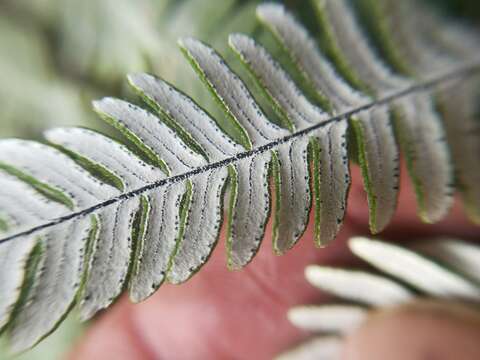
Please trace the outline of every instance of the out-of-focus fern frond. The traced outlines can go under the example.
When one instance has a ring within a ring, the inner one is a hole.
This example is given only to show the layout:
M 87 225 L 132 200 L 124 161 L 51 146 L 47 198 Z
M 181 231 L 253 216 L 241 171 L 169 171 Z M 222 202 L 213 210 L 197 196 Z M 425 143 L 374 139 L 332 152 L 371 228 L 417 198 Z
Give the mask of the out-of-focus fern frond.
M 343 303 L 332 303 L 313 305 L 300 305 L 289 310 L 288 317 L 293 324 L 302 329 L 317 334 L 314 338 L 279 356 L 278 360 L 304 360 L 325 359 L 332 360 L 340 358 L 344 337 L 353 332 L 364 323 L 370 312 L 405 304 L 417 298 L 424 298 L 462 302 L 469 306 L 480 303 L 480 282 L 478 260 L 480 249 L 477 245 L 453 239 L 441 238 L 417 243 L 407 248 L 379 241 L 362 238 L 352 238 L 349 243 L 351 252 L 377 269 L 378 273 L 358 270 L 335 268 L 312 265 L 306 268 L 305 275 L 308 282 L 322 291 L 338 298 Z
M 82 320 L 109 306 L 127 288 L 133 302 L 141 301 L 152 295 L 165 281 L 176 284 L 187 281 L 207 262 L 219 238 L 221 226 L 225 224 L 228 267 L 238 269 L 249 264 L 260 247 L 270 217 L 273 223 L 273 250 L 282 255 L 294 246 L 306 230 L 313 210 L 315 243 L 323 247 L 335 238 L 344 221 L 350 184 L 349 160 L 359 161 L 368 198 L 371 232 L 382 232 L 394 215 L 399 187 L 399 153 L 403 153 L 416 191 L 421 219 L 434 223 L 446 216 L 452 204 L 454 190 L 464 191 L 468 213 L 473 214 L 480 206 L 476 191 L 465 192 L 465 185 L 478 177 L 478 170 L 466 166 L 473 158 L 454 158 L 449 147 L 456 146 L 451 132 L 463 133 L 470 125 L 472 97 L 440 99 L 444 91 L 457 91 L 480 71 L 480 53 L 450 48 L 443 38 L 435 40 L 434 34 L 422 34 L 445 60 L 430 69 L 414 59 L 405 59 L 413 74 L 409 77 L 381 58 L 347 0 L 318 0 L 314 4 L 327 39 L 328 57 L 307 28 L 287 9 L 276 3 L 263 3 L 255 11 L 265 30 L 271 33 L 290 60 L 288 70 L 264 45 L 249 35 L 236 33 L 228 36 L 228 43 L 240 60 L 236 62 L 201 40 L 186 36 L 179 42 L 181 50 L 221 110 L 221 117 L 211 115 L 190 97 L 166 81 L 142 72 L 127 77 L 132 89 L 146 102 L 146 107 L 111 97 L 93 102 L 97 113 L 124 136 L 120 141 L 86 128 L 57 128 L 45 132 L 46 143 L 14 139 L 0 140 L 0 264 L 0 323 L 15 350 L 28 349 L 54 330 L 73 306 L 78 305 Z M 408 292 L 374 278 L 358 277 L 365 284 L 392 298 L 409 297 Z M 469 296 L 478 295 L 468 283 L 447 277 L 449 289 Z M 196 4 L 183 2 L 168 10 L 179 19 L 196 10 Z M 448 38 L 457 36 L 455 28 L 437 19 L 431 23 L 435 31 Z M 461 106 L 466 108 L 462 121 L 445 126 L 441 118 Z M 97 55 L 109 49 L 109 44 L 81 44 Z M 382 39 L 406 48 L 417 40 L 388 38 L 385 33 Z M 477 132 L 468 139 L 468 148 L 476 149 L 480 140 Z M 183 22 L 167 24 L 165 28 L 178 35 Z M 220 14 L 235 11 L 234 3 L 224 2 Z M 244 81 L 243 72 L 250 72 L 257 90 Z M 260 102 L 281 119 L 272 122 Z M 214 28 L 202 25 L 198 27 L 214 38 Z M 430 48 L 418 48 L 426 58 L 431 57 Z M 245 7 L 238 22 L 252 10 Z M 131 29 L 132 34 L 143 33 L 142 27 Z M 462 181 L 454 182 L 455 169 Z M 316 95 L 312 98 L 304 88 L 309 88 Z M 397 252 L 399 262 L 404 260 L 403 253 Z M 438 112 L 437 100 L 445 110 Z M 436 272 L 435 279 L 446 280 Z M 476 32 L 468 29 L 468 37 Z

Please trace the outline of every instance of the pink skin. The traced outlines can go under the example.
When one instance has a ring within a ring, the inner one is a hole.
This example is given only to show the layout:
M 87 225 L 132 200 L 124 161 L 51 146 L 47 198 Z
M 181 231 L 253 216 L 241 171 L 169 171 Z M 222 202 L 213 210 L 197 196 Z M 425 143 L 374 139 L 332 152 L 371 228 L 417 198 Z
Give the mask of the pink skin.
M 353 262 L 345 246 L 347 239 L 352 236 L 368 234 L 368 215 L 366 199 L 358 167 L 352 166 L 353 182 L 345 224 L 337 239 L 327 249 L 316 249 L 313 245 L 311 227 L 297 246 L 286 255 L 279 257 L 272 254 L 269 231 L 261 249 L 251 264 L 241 271 L 231 272 L 225 268 L 225 245 L 221 240 L 210 260 L 199 273 L 188 282 L 180 286 L 165 285 L 153 296 L 142 304 L 132 305 L 124 298 L 98 318 L 77 347 L 69 356 L 73 359 L 181 359 L 269 359 L 309 335 L 294 328 L 286 319 L 286 310 L 293 305 L 322 301 L 326 296 L 307 284 L 303 275 L 305 266 L 312 263 L 327 264 L 343 264 Z M 433 236 L 440 234 L 472 239 L 480 237 L 480 228 L 474 226 L 466 220 L 457 203 L 447 219 L 433 226 L 422 224 L 416 216 L 414 210 L 414 196 L 404 171 L 402 171 L 402 184 L 398 210 L 394 220 L 382 237 L 410 239 Z
M 480 336 L 480 312 L 450 303 L 433 303 L 419 302 L 373 315 L 359 330 L 348 338 L 342 356 L 343 360 L 437 360 L 448 360 L 452 359 L 471 360 L 480 359 L 480 347 L 478 343 Z

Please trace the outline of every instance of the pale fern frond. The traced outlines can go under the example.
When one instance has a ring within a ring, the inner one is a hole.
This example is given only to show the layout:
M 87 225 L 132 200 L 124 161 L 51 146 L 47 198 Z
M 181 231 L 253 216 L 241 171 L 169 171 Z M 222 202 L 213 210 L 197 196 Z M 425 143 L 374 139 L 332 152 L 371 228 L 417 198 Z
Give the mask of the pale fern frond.
M 368 314 L 368 309 L 360 305 L 339 304 L 339 305 L 298 306 L 288 311 L 288 319 L 295 325 L 304 330 L 315 332 L 327 332 L 345 334 L 350 332 L 363 322 Z
M 393 104 L 392 113 L 396 130 L 416 192 L 419 204 L 419 214 L 425 221 L 434 222 L 443 217 L 448 210 L 452 203 L 451 188 L 453 180 L 453 174 L 448 156 L 448 150 L 440 120 L 428 95 L 422 94 L 415 96 L 407 97 Z M 335 42 L 332 46 L 337 46 L 344 51 L 346 61 L 362 83 L 366 86 L 377 96 L 389 93 L 399 86 L 406 86 L 410 81 L 394 74 L 378 58 L 368 43 L 368 39 L 359 27 L 350 8 L 344 0 L 336 1 L 316 1 L 320 14 L 325 11 L 325 15 L 321 17 Z M 364 156 L 363 173 L 375 180 L 383 175 L 371 174 L 374 169 L 380 166 L 374 159 Z M 355 127 L 360 131 L 366 126 L 364 122 Z M 370 198 L 378 197 L 373 193 Z M 374 182 L 372 188 L 376 188 Z M 422 156 L 417 155 L 422 152 Z
M 202 41 L 186 37 L 180 41 L 181 49 L 224 113 L 223 119 L 213 117 L 195 101 L 166 81 L 147 74 L 130 74 L 128 81 L 150 109 L 109 97 L 93 102 L 96 113 L 124 137 L 119 141 L 85 128 L 58 128 L 45 132 L 46 144 L 17 139 L 0 140 L 0 260 L 0 325 L 16 351 L 31 347 L 55 329 L 75 304 L 79 307 L 81 318 L 87 319 L 108 306 L 126 289 L 134 302 L 145 300 L 165 281 L 176 284 L 189 280 L 209 259 L 225 222 L 228 267 L 238 270 L 250 262 L 260 247 L 268 220 L 273 219 L 273 250 L 281 255 L 294 246 L 306 230 L 313 210 L 316 245 L 325 246 L 337 236 L 344 219 L 350 182 L 349 160 L 360 161 L 370 209 L 370 227 L 374 233 L 384 229 L 394 214 L 399 184 L 399 140 L 416 189 L 422 219 L 434 223 L 445 216 L 453 200 L 452 167 L 458 167 L 462 185 L 478 179 L 478 171 L 469 167 L 475 156 L 468 154 L 461 160 L 461 152 L 477 148 L 478 134 L 454 146 L 452 162 L 446 140 L 456 142 L 452 135 L 466 130 L 469 119 L 459 125 L 449 121 L 445 131 L 434 103 L 436 91 L 456 91 L 464 79 L 480 70 L 469 51 L 458 51 L 446 68 L 409 79 L 380 59 L 346 1 L 317 1 L 320 25 L 326 31 L 335 61 L 325 55 L 307 29 L 279 4 L 261 4 L 256 11 L 261 21 L 276 36 L 321 100 L 315 104 L 293 77 L 260 42 L 243 34 L 231 34 L 228 42 L 257 83 L 267 101 L 282 119 L 281 126 L 269 120 L 254 90 L 217 51 Z M 323 286 L 335 289 L 338 284 L 345 284 L 343 295 L 368 304 L 403 301 L 411 296 L 411 291 L 387 279 L 366 274 L 313 269 L 311 275 Z M 429 271 L 439 288 L 427 288 L 424 283 L 414 283 L 419 289 L 476 298 L 478 292 L 472 284 L 419 259 L 413 264 Z M 368 245 L 368 250 L 359 245 L 356 251 L 379 267 L 384 253 L 391 251 L 399 263 L 415 258 L 393 249 Z M 467 119 L 474 103 L 469 86 L 462 97 L 445 99 L 446 115 L 453 118 L 452 110 L 462 99 Z M 467 209 L 479 209 L 478 191 L 464 187 Z M 388 263 L 382 269 L 413 283 L 413 276 Z M 373 289 L 369 296 L 360 299 L 350 290 L 360 286 Z M 360 312 L 350 309 L 358 319 Z
M 349 244 L 352 252 L 378 269 L 379 274 L 325 267 L 314 265 L 308 266 L 305 272 L 306 278 L 312 285 L 338 298 L 342 303 L 332 303 L 313 305 L 300 305 L 289 310 L 288 317 L 293 324 L 301 329 L 317 334 L 314 338 L 279 356 L 278 359 L 321 359 L 330 360 L 339 359 L 343 343 L 343 337 L 358 329 L 367 319 L 371 312 L 404 304 L 421 297 L 427 298 L 459 301 L 471 306 L 480 302 L 480 284 L 478 280 L 479 265 L 472 259 L 479 254 L 480 248 L 474 244 L 452 239 L 439 239 L 414 243 L 408 248 L 380 241 L 363 238 L 351 238 Z M 333 346 L 330 341 L 332 337 L 336 339 Z
M 368 4 L 367 8 L 375 8 L 373 23 L 378 25 L 373 30 L 381 40 L 380 45 L 390 59 L 402 59 L 400 66 L 398 61 L 390 60 L 391 66 L 399 71 L 407 71 L 419 79 L 426 78 L 427 74 L 436 73 L 454 65 L 460 59 L 472 62 L 478 61 L 478 38 L 479 34 L 478 30 L 467 29 L 464 24 L 441 21 L 439 16 L 422 5 L 411 1 L 397 2 L 393 1 L 377 2 L 362 0 Z M 479 76 L 474 76 L 464 80 L 460 87 L 441 87 L 435 97 L 436 106 L 440 111 L 454 166 L 456 186 L 463 198 L 467 215 L 477 224 L 480 220 L 480 191 L 477 186 L 480 176 L 476 168 L 476 155 L 480 150 L 480 142 L 477 135 L 479 130 L 478 109 L 475 105 L 478 93 Z M 400 25 L 403 31 L 394 31 Z
M 312 266 L 305 269 L 305 276 L 310 283 L 315 286 L 338 296 L 352 301 L 374 306 L 393 304 L 406 301 L 412 296 L 411 292 L 403 286 L 400 285 L 383 277 L 379 277 L 365 272 L 339 269 L 316 266 Z

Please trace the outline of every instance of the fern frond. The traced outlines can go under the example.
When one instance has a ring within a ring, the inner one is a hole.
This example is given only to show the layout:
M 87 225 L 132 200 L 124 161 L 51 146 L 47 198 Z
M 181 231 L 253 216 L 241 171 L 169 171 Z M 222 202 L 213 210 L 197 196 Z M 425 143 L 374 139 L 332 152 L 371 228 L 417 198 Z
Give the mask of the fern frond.
M 370 45 L 350 9 L 344 1 L 322 1 L 317 3 L 322 28 L 326 29 L 337 62 L 332 64 L 306 29 L 279 4 L 263 4 L 256 9 L 260 20 L 273 32 L 322 101 L 314 104 L 264 46 L 246 35 L 232 34 L 228 42 L 257 82 L 267 100 L 283 120 L 284 127 L 271 122 L 244 81 L 213 47 L 191 37 L 180 40 L 181 50 L 225 113 L 225 119 L 215 119 L 184 93 L 165 81 L 148 74 L 129 75 L 129 83 L 151 109 L 146 109 L 123 100 L 107 98 L 94 102 L 95 112 L 123 135 L 122 143 L 89 129 L 61 128 L 45 132 L 46 144 L 12 139 L 0 141 L 0 217 L 1 221 L 0 322 L 16 351 L 31 347 L 55 328 L 76 303 L 83 320 L 106 308 L 127 288 L 133 302 L 141 301 L 153 294 L 164 281 L 177 284 L 186 281 L 206 263 L 217 242 L 224 221 L 226 230 L 228 266 L 236 270 L 248 264 L 259 249 L 268 219 L 273 218 L 273 249 L 281 255 L 293 247 L 307 228 L 312 207 L 315 214 L 315 242 L 322 247 L 335 238 L 344 220 L 350 183 L 349 160 L 355 155 L 361 166 L 370 209 L 370 226 L 373 233 L 384 229 L 394 214 L 398 190 L 399 154 L 396 140 L 400 141 L 417 193 L 421 218 L 431 223 L 445 216 L 452 202 L 452 162 L 432 93 L 447 82 L 454 90 L 462 80 L 478 71 L 480 64 L 463 53 L 443 71 L 407 79 L 383 63 Z M 410 293 L 382 280 L 360 276 L 361 282 L 397 297 L 407 297 Z M 478 208 L 478 189 L 468 201 L 467 208 Z M 449 133 L 463 131 L 464 124 L 449 123 Z M 355 87 L 341 76 L 346 70 L 355 80 Z M 473 135 L 469 149 L 478 145 L 478 137 Z M 452 111 L 458 101 L 443 104 Z M 355 141 L 350 144 L 349 129 L 355 133 Z M 463 99 L 468 109 L 474 98 Z M 469 182 L 479 176 L 469 172 Z
M 342 345 L 342 338 L 357 329 L 367 318 L 370 312 L 407 303 L 416 298 L 424 297 L 428 298 L 460 301 L 470 305 L 480 302 L 479 266 L 475 260 L 480 254 L 480 248 L 473 244 L 453 239 L 442 238 L 432 241 L 418 242 L 407 248 L 385 242 L 363 238 L 352 238 L 349 242 L 350 250 L 361 259 L 369 263 L 378 270 L 378 274 L 357 270 L 350 270 L 313 265 L 306 268 L 305 275 L 308 282 L 322 291 L 333 295 L 345 303 L 339 304 L 334 303 L 315 305 L 300 305 L 289 310 L 288 315 L 290 321 L 300 328 L 320 335 L 279 356 L 278 359 L 318 359 L 323 354 L 330 354 L 324 359 L 335 359 L 340 356 Z M 333 344 L 330 339 L 335 339 Z
M 419 79 L 425 78 L 426 74 L 437 73 L 443 69 L 453 66 L 460 59 L 475 61 L 479 58 L 478 31 L 468 31 L 464 24 L 449 22 L 442 23 L 438 15 L 421 5 L 410 1 L 399 3 L 392 1 L 387 1 L 380 3 L 367 0 L 361 0 L 368 4 L 367 8 L 374 7 L 378 9 L 376 17 L 371 23 L 383 25 L 375 27 L 373 31 L 381 38 L 380 45 L 385 53 L 389 53 L 389 58 L 397 59 L 401 58 L 403 65 L 399 66 L 397 61 L 390 61 L 391 66 L 400 71 L 402 68 Z M 464 200 L 466 212 L 472 221 L 479 224 L 480 218 L 480 192 L 477 186 L 479 173 L 476 169 L 475 155 L 480 151 L 480 142 L 476 136 L 479 128 L 478 120 L 478 109 L 474 106 L 478 92 L 478 77 L 474 77 L 463 82 L 462 86 L 440 88 L 435 97 L 436 106 L 440 111 L 454 166 L 456 185 Z M 396 26 L 401 26 L 402 31 L 395 31 Z

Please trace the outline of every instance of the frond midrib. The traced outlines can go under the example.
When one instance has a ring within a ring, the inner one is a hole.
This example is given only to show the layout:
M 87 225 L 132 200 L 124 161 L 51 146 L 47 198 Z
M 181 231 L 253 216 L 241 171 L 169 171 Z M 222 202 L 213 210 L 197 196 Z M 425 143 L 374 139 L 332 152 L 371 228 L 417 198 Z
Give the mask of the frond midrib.
M 86 216 L 120 201 L 141 195 L 148 191 L 159 188 L 164 185 L 180 182 L 202 173 L 233 164 L 242 159 L 251 157 L 257 154 L 271 150 L 282 144 L 287 143 L 295 139 L 306 135 L 330 124 L 347 120 L 358 113 L 372 109 L 378 106 L 385 105 L 413 94 L 425 91 L 452 80 L 457 80 L 480 71 L 480 59 L 474 61 L 468 62 L 449 71 L 426 80 L 422 81 L 378 99 L 372 101 L 348 111 L 333 116 L 322 122 L 292 133 L 282 138 L 276 139 L 261 146 L 239 153 L 234 156 L 215 162 L 210 163 L 206 165 L 178 175 L 171 176 L 119 195 L 115 197 L 79 211 L 73 212 L 48 222 L 8 236 L 4 238 L 0 239 L 0 244 L 12 241 L 23 236 L 31 235 L 37 232 L 80 217 Z

